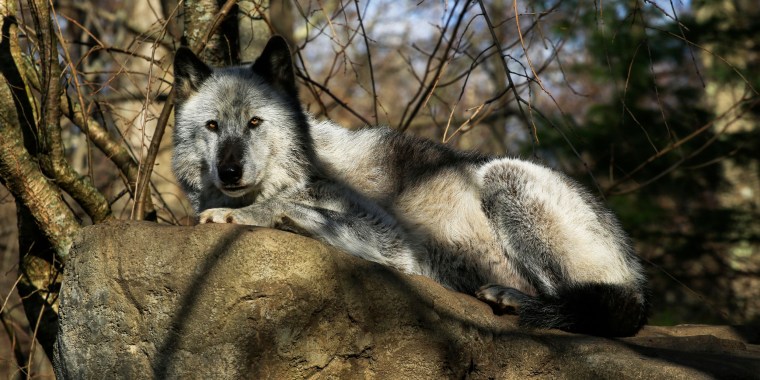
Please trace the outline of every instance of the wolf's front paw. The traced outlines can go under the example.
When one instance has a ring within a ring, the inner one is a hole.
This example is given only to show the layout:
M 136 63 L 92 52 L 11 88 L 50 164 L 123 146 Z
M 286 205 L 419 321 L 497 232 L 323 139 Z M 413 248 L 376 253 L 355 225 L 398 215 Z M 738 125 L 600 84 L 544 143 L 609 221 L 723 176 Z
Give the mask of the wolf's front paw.
M 199 221 L 201 224 L 212 223 L 225 223 L 247 225 L 266 227 L 272 227 L 272 219 L 265 214 L 248 208 L 233 209 L 227 208 L 217 208 L 213 209 L 209 209 L 202 212 L 199 217 Z
M 236 222 L 233 216 L 234 209 L 224 208 L 215 208 L 213 209 L 209 209 L 202 212 L 199 217 L 199 223 L 203 224 L 212 223 L 230 223 L 241 224 Z

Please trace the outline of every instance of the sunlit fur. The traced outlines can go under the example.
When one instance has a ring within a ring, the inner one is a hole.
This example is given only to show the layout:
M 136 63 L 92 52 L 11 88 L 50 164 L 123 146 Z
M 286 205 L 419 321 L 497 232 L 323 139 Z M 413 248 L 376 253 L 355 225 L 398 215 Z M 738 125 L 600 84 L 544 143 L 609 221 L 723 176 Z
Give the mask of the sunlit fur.
M 314 237 L 354 255 L 411 273 L 426 275 L 452 289 L 478 296 L 499 311 L 516 310 L 524 326 L 549 327 L 602 335 L 632 335 L 646 320 L 647 305 L 643 270 L 616 218 L 570 178 L 544 166 L 513 158 L 501 158 L 454 150 L 446 146 L 381 127 L 350 131 L 328 120 L 319 121 L 304 113 L 297 98 L 289 51 L 284 41 L 275 36 L 252 67 L 210 69 L 187 51 L 178 52 L 175 69 L 178 103 L 174 141 L 173 170 L 203 223 L 240 223 L 279 228 Z M 240 180 L 227 190 L 218 175 L 219 157 L 234 157 L 242 169 Z M 254 116 L 261 120 L 254 128 L 248 123 Z M 218 128 L 206 128 L 209 119 L 218 123 Z

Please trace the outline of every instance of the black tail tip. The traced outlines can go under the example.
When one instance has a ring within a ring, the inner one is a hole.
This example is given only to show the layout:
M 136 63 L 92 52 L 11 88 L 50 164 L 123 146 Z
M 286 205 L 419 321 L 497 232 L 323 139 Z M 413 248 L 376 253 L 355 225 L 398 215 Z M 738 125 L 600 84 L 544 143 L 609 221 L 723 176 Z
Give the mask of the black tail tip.
M 555 328 L 570 332 L 609 337 L 621 337 L 635 335 L 647 321 L 648 307 L 645 292 L 641 289 L 620 285 L 602 284 L 583 284 L 568 287 L 559 291 L 557 295 L 532 297 L 520 305 L 519 315 L 521 325 L 530 327 Z

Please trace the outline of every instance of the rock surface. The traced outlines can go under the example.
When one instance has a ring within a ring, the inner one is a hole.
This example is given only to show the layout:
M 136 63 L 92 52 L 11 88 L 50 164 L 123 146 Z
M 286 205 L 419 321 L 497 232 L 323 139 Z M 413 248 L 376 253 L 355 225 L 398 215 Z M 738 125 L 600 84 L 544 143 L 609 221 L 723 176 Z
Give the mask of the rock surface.
M 528 331 L 517 328 L 514 316 L 495 316 L 488 306 L 467 295 L 452 292 L 424 277 L 407 275 L 350 256 L 305 237 L 274 230 L 235 225 L 163 226 L 139 221 L 90 226 L 77 239 L 67 267 L 62 292 L 56 362 L 59 379 L 119 378 L 194 379 L 219 378 L 370 378 L 393 379 L 486 378 L 684 378 L 757 378 L 760 374 L 760 347 L 755 336 L 735 328 L 702 326 L 646 327 L 636 338 L 608 339 L 551 331 Z

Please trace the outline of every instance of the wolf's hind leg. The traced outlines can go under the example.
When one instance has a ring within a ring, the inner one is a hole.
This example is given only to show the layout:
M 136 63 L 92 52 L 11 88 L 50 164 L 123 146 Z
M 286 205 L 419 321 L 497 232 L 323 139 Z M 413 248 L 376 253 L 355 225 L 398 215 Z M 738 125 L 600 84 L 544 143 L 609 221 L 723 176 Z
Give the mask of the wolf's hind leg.
M 520 309 L 520 305 L 532 297 L 514 288 L 504 286 L 496 284 L 488 284 L 480 288 L 475 294 L 478 299 L 490 305 L 496 314 L 517 314 Z

